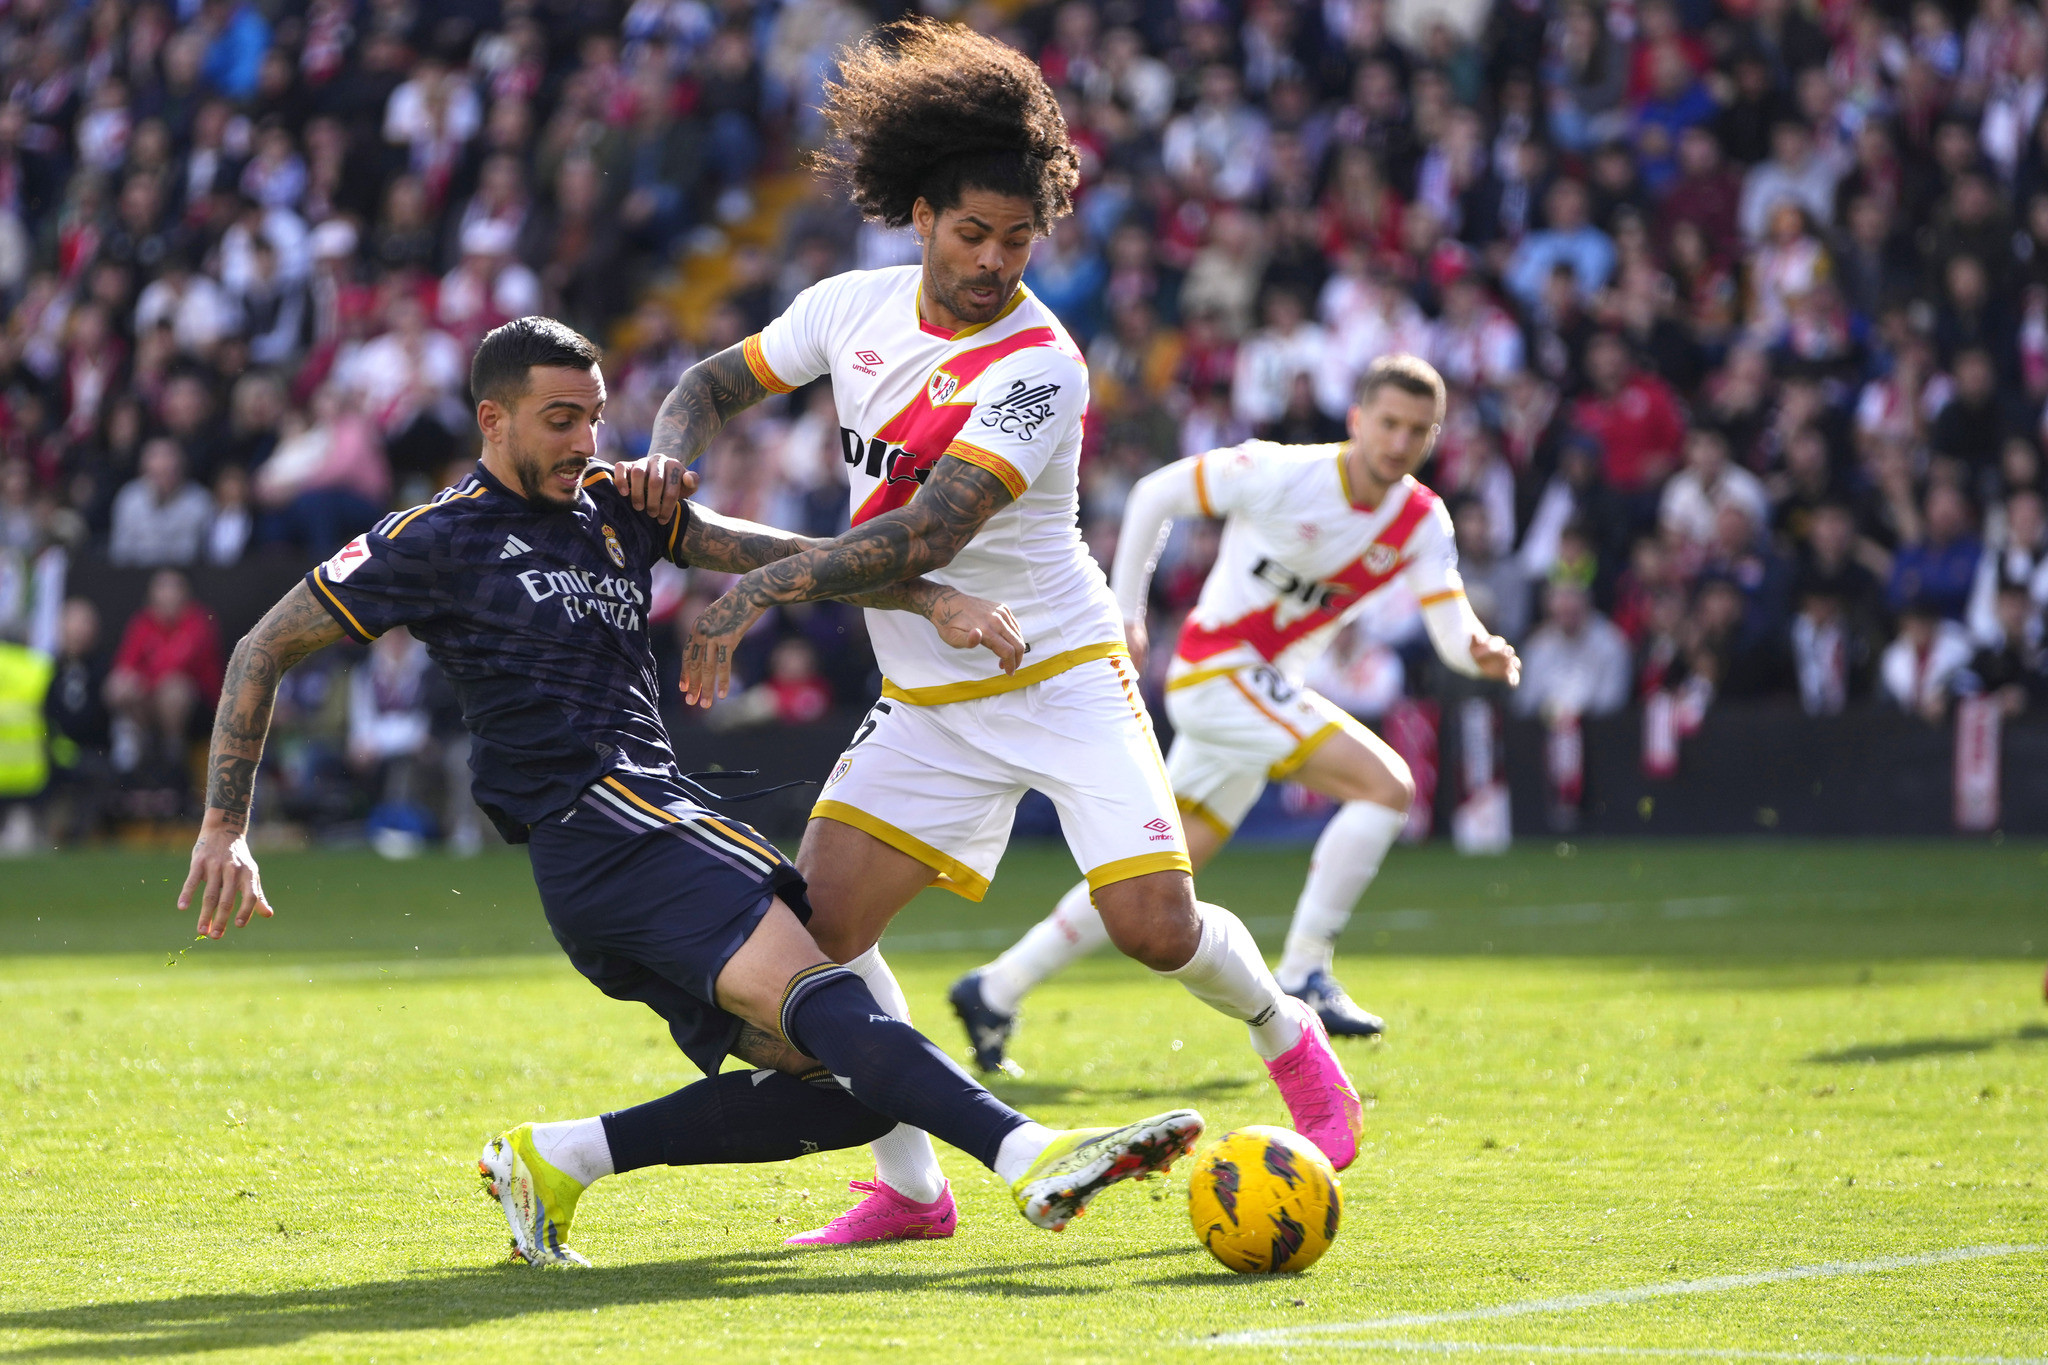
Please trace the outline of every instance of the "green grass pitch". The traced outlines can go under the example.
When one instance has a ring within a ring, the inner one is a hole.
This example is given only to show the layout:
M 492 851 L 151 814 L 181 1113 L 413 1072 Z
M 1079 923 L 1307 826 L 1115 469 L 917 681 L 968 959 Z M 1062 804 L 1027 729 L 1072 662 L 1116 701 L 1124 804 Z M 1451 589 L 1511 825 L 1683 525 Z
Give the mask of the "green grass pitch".
M 220 943 L 196 943 L 172 903 L 184 860 L 107 852 L 0 866 L 0 1359 L 472 1359 L 1180 1361 L 1475 1359 L 2041 1360 L 2048 1350 L 2048 1035 L 2048 849 L 2040 844 L 1526 844 L 1504 859 L 1458 859 L 1442 848 L 1397 851 L 1346 938 L 1340 973 L 1393 1028 L 1386 1043 L 1345 1046 L 1370 1109 L 1336 1247 L 1300 1277 L 1233 1277 L 1193 1243 L 1181 1178 L 1116 1189 L 1061 1236 L 1024 1225 L 991 1175 L 946 1150 L 964 1217 L 952 1241 L 798 1254 L 780 1240 L 838 1211 L 868 1160 L 856 1151 L 779 1165 L 639 1172 L 598 1186 L 579 1209 L 575 1238 L 596 1269 L 545 1273 L 505 1264 L 506 1230 L 470 1172 L 483 1137 L 517 1120 L 587 1114 L 662 1094 L 690 1077 L 653 1015 L 600 997 L 553 949 L 520 855 L 389 864 L 355 853 L 272 854 L 264 868 L 280 916 Z M 1241 1031 L 1127 962 L 1102 956 L 1032 997 L 1003 1094 L 1047 1123 L 1105 1122 L 1190 1102 L 1222 1130 L 1285 1118 Z M 1039 915 L 1074 876 L 1064 851 L 1016 848 L 983 906 L 930 893 L 904 914 L 889 942 L 917 1018 L 949 1048 L 962 1045 L 942 998 L 948 982 Z M 1303 850 L 1230 850 L 1201 883 L 1276 948 L 1306 860 Z

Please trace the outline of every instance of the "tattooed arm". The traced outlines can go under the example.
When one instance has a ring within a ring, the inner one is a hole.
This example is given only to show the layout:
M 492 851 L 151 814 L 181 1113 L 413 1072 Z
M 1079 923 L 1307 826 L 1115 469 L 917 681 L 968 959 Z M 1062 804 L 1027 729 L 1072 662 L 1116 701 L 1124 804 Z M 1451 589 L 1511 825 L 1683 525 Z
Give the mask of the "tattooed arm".
M 770 392 L 747 363 L 743 345 L 733 345 L 688 368 L 663 402 L 653 424 L 648 456 L 616 465 L 615 484 L 631 505 L 665 525 L 682 499 L 695 487 L 695 477 L 686 471 L 731 417 L 767 397 Z
M 754 621 L 772 604 L 845 596 L 893 584 L 946 565 L 1013 496 L 1002 480 L 980 467 L 950 456 L 940 459 L 910 504 L 875 517 L 839 537 L 750 571 L 698 617 L 685 658 L 684 691 L 689 702 L 706 707 L 727 691 L 733 649 Z
M 254 912 L 269 918 L 274 913 L 262 891 L 258 869 L 245 840 L 253 787 L 282 673 L 310 654 L 342 638 L 343 630 L 302 581 L 293 587 L 236 646 L 227 669 L 212 735 L 206 810 L 187 877 L 176 904 L 189 910 L 194 890 L 203 885 L 197 932 L 217 939 L 226 930 L 232 907 L 235 927 L 245 926 Z
M 984 645 L 996 654 L 1004 672 L 1013 673 L 1021 661 L 1024 645 L 1019 626 L 1007 606 L 959 592 L 954 588 L 919 577 L 860 592 L 834 594 L 835 598 L 861 607 L 910 611 L 929 619 L 947 645 L 961 650 Z M 721 515 L 693 504 L 678 546 L 678 558 L 693 567 L 741 574 L 832 543 Z

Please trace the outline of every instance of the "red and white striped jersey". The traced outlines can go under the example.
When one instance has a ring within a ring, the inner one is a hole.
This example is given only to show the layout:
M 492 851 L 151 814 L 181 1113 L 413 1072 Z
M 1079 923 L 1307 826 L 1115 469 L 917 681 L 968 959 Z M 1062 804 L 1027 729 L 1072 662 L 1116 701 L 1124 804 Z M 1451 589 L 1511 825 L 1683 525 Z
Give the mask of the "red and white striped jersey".
M 1078 529 L 1078 464 L 1088 392 L 1087 369 L 1072 340 L 1051 311 L 1022 286 L 1006 309 L 989 323 L 953 332 L 922 321 L 918 301 L 921 267 L 916 265 L 835 275 L 802 292 L 784 314 L 744 345 L 754 375 L 772 391 L 785 392 L 825 374 L 831 379 L 848 473 L 854 525 L 909 502 L 938 459 L 950 454 L 995 474 L 1014 497 L 933 580 L 1010 606 L 1029 646 L 1024 669 L 1005 677 L 988 651 L 950 649 L 926 620 L 908 612 L 869 611 L 868 626 L 885 679 L 884 695 L 918 703 L 945 702 L 1010 690 L 1124 648 L 1121 620 L 1102 573 L 1086 550 Z
M 1225 523 L 1216 563 L 1182 631 L 1168 681 L 1196 670 L 1235 668 L 1264 660 L 1295 682 L 1371 595 L 1402 577 L 1425 608 L 1463 595 L 1450 519 L 1438 496 L 1409 476 L 1374 507 L 1354 502 L 1343 471 L 1343 444 L 1300 447 L 1254 441 L 1185 461 L 1196 506 Z

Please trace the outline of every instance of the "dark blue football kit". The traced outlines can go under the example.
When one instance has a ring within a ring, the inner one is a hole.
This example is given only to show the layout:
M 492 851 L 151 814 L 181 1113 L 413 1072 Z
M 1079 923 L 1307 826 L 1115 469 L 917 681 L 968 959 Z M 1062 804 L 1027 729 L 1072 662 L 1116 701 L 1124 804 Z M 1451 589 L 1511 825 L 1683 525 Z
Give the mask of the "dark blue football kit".
M 667 527 L 631 507 L 603 461 L 591 462 L 573 507 L 530 502 L 482 466 L 427 505 L 389 515 L 305 576 L 310 590 L 352 639 L 366 643 L 400 624 L 409 627 L 450 681 L 470 730 L 474 797 L 509 841 L 526 844 L 547 922 L 573 965 L 610 997 L 647 1004 L 666 1021 L 678 1046 L 711 1080 L 604 1119 L 617 1171 L 666 1162 L 771 1160 L 866 1142 L 900 1119 L 937 1133 L 987 1160 L 1022 1116 L 1002 1105 L 906 1024 L 883 1013 L 862 979 L 824 963 L 791 982 L 779 1020 L 785 1038 L 851 1084 L 852 1096 L 826 1076 L 823 1088 L 771 1073 L 717 1075 L 742 1023 L 716 1004 L 715 981 L 777 897 L 808 922 L 805 881 L 764 835 L 706 806 L 680 769 L 659 713 L 657 673 L 645 622 L 653 563 L 678 555 L 693 510 L 685 501 Z

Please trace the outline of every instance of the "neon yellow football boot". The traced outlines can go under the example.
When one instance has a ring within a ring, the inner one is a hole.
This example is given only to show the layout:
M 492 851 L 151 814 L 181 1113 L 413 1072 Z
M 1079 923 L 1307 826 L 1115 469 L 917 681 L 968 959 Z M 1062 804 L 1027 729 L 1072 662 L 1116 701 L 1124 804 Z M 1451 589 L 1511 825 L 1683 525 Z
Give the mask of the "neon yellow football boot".
M 1011 1187 L 1021 1213 L 1037 1226 L 1057 1231 L 1085 1211 L 1088 1201 L 1108 1186 L 1129 1178 L 1143 1179 L 1170 1168 L 1174 1161 L 1191 1151 L 1203 1130 L 1203 1119 L 1193 1110 L 1174 1110 L 1123 1127 L 1077 1129 L 1060 1133 Z
M 533 1144 L 531 1122 L 489 1139 L 477 1164 L 486 1192 L 501 1203 L 512 1234 L 512 1255 L 532 1265 L 591 1265 L 587 1259 L 567 1246 L 576 1203 L 585 1186 L 540 1158 Z

